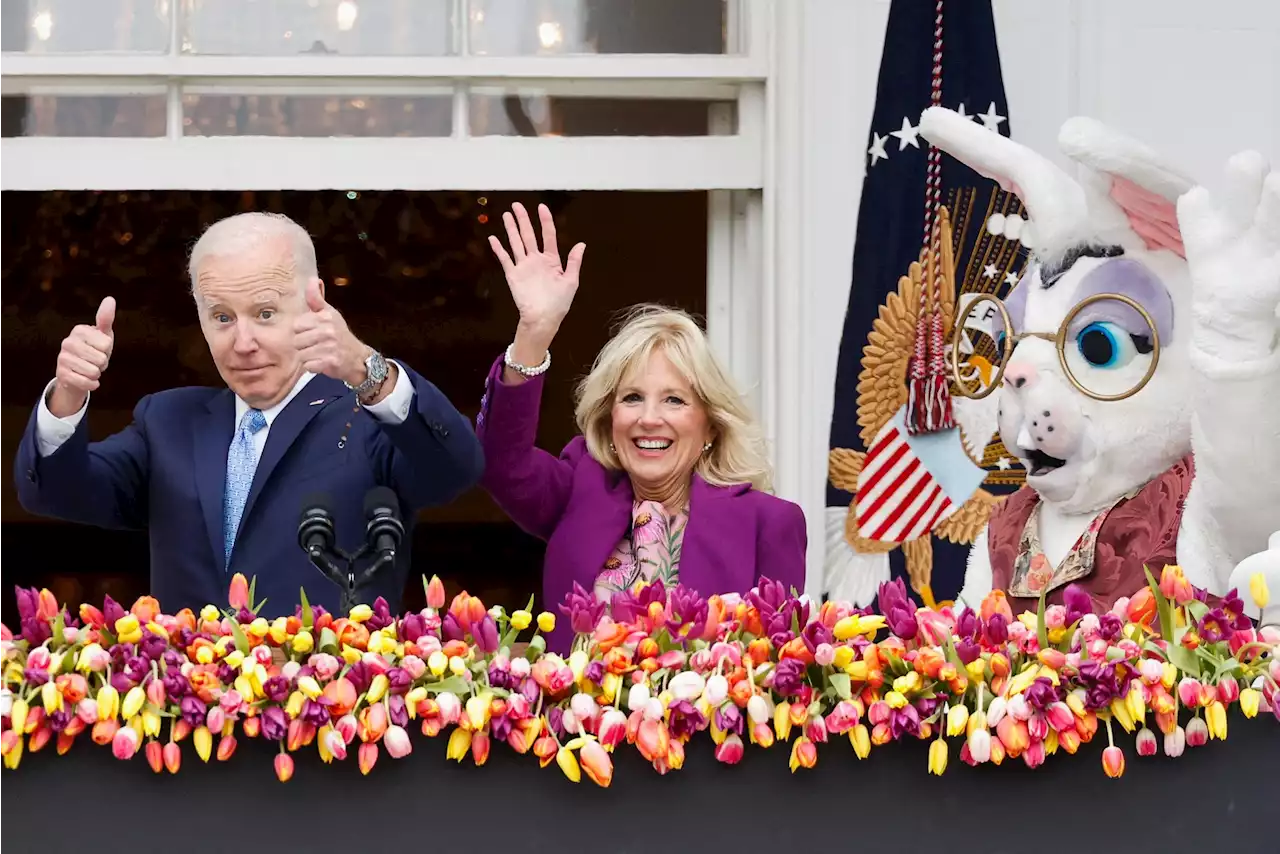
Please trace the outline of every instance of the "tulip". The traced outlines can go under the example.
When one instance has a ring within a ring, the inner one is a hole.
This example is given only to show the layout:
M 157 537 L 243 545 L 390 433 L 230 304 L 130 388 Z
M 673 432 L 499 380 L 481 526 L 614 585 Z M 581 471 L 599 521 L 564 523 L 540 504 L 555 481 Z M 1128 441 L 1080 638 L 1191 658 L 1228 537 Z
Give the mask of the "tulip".
M 605 749 L 610 751 L 622 741 L 625 736 L 627 720 L 625 715 L 616 709 L 609 708 L 601 717 L 598 729 L 598 737 L 600 742 Z
M 533 748 L 534 754 L 539 758 L 540 766 L 544 768 L 556 757 L 559 747 L 554 737 L 548 734 L 545 734 L 535 740 Z
M 511 614 L 510 621 L 511 627 L 517 631 L 522 631 L 528 628 L 532 623 L 533 619 L 532 615 L 529 611 L 521 609 L 515 611 Z
M 250 606 L 248 582 L 243 574 L 235 573 L 230 583 L 228 595 L 228 604 L 232 610 L 237 611 Z
M 969 735 L 966 742 L 971 756 L 975 763 L 981 764 L 990 760 L 992 753 L 992 741 L 989 731 L 984 728 L 979 728 L 972 731 Z
M 131 758 L 136 753 L 139 746 L 139 736 L 136 730 L 129 726 L 125 726 L 116 730 L 111 742 L 113 755 L 118 759 L 124 760 Z
M 707 679 L 704 695 L 707 701 L 713 706 L 718 706 L 723 703 L 728 693 L 728 683 L 726 679 L 722 674 L 716 673 Z
M 947 711 L 946 720 L 946 732 L 948 736 L 957 736 L 965 732 L 968 719 L 968 711 L 966 707 L 962 705 L 951 706 Z
M 446 592 L 443 584 L 438 576 L 433 575 L 426 587 L 426 595 L 427 607 L 438 610 L 444 607 L 446 599 Z
M 368 775 L 376 764 L 379 754 L 377 743 L 367 742 L 361 744 L 357 753 L 357 760 L 359 769 L 362 775 Z
M 764 748 L 772 747 L 774 740 L 774 733 L 767 723 L 757 723 L 752 726 L 751 731 L 751 738 L 754 743 Z
M 485 764 L 489 756 L 491 740 L 490 733 L 486 730 L 480 730 L 473 733 L 471 741 L 470 750 L 473 761 L 476 766 L 481 766 Z
M 1251 687 L 1241 690 L 1239 694 L 1239 701 L 1241 710 L 1246 718 L 1252 718 L 1256 716 L 1259 710 L 1261 704 L 1262 696 L 1259 691 Z
M 1030 718 L 1032 710 L 1025 696 L 1021 694 L 1016 694 L 1009 699 L 1007 703 L 1007 714 L 1020 721 L 1026 721 Z
M 749 717 L 753 723 L 765 723 L 769 721 L 771 716 L 767 699 L 762 694 L 753 694 L 748 701 L 747 706 L 747 712 Z
M 98 709 L 96 699 L 86 697 L 80 701 L 76 708 L 76 714 L 79 719 L 87 725 L 95 723 L 98 719 Z
M 613 772 L 612 760 L 608 752 L 597 742 L 593 740 L 587 740 L 580 749 L 578 757 L 581 767 L 591 781 L 602 787 L 608 787 L 611 783 Z M 719 759 L 719 747 L 716 754 Z M 739 739 L 739 748 L 741 743 Z
M 581 770 L 577 758 L 572 751 L 564 747 L 560 747 L 556 754 L 556 761 L 559 766 L 565 775 L 571 782 L 576 783 L 580 782 L 581 776 Z
M 211 753 L 212 745 L 212 736 L 209 729 L 205 726 L 201 725 L 194 730 L 193 739 L 197 753 L 203 762 L 207 762 Z
M 1177 726 L 1172 732 L 1168 733 L 1164 736 L 1164 753 L 1171 758 L 1177 758 L 1183 754 L 1186 744 L 1186 733 L 1181 726 Z
M 53 734 L 52 726 L 46 722 L 38 726 L 31 734 L 28 745 L 28 751 L 32 753 L 37 752 L 47 745 L 51 739 Z
M 816 747 L 807 737 L 801 736 L 795 741 L 791 752 L 790 767 L 793 774 L 800 767 L 810 769 L 815 766 L 818 758 Z
M 1185 732 L 1185 742 L 1187 747 L 1197 747 L 1205 745 L 1209 738 L 1209 729 L 1203 718 L 1196 717 L 1191 720 L 1186 727 Z
M 537 618 L 537 624 L 540 631 L 544 633 L 548 633 L 553 632 L 556 624 L 555 615 L 549 612 L 541 612 Z
M 179 770 L 181 763 L 181 753 L 179 745 L 171 741 L 164 745 L 160 752 L 164 767 L 172 774 L 176 774 Z M 152 742 L 147 746 L 150 750 L 150 744 L 157 744 L 157 742 Z
M 784 701 L 775 706 L 774 715 L 774 729 L 779 740 L 787 741 L 789 738 L 791 727 L 790 704 Z
M 997 726 L 1005 716 L 1007 708 L 1005 699 L 1002 697 L 995 697 L 989 705 L 985 713 L 988 725 L 992 727 Z
M 1108 777 L 1117 778 L 1123 774 L 1125 769 L 1125 758 L 1122 750 L 1118 747 L 1111 745 L 1104 749 L 1102 756 L 1102 762 L 1104 770 Z
M 628 709 L 633 712 L 642 711 L 648 703 L 650 696 L 649 686 L 643 682 L 632 685 L 628 693 Z
M 1075 716 L 1069 706 L 1065 702 L 1057 701 L 1049 704 L 1045 711 L 1045 717 L 1050 727 L 1055 731 L 1060 733 L 1069 729 L 1073 729 L 1075 725 Z
M 127 692 L 123 701 L 120 706 L 120 713 L 122 718 L 127 720 L 137 715 L 141 709 L 146 700 L 146 696 L 144 691 L 140 686 L 135 686 Z
M 646 760 L 652 762 L 661 757 L 666 756 L 669 750 L 670 740 L 669 732 L 665 724 L 654 720 L 645 719 L 640 724 L 635 743 L 637 747 Z
M 1025 750 L 1030 741 L 1029 733 L 1026 724 L 1007 714 L 996 728 L 997 736 L 1009 754 L 1015 757 Z
M 706 684 L 701 674 L 688 670 L 677 673 L 670 681 L 669 688 L 676 700 L 682 700 L 693 701 L 702 695 Z
M 835 734 L 843 734 L 859 723 L 860 718 L 857 708 L 851 701 L 841 700 L 827 717 L 826 722 L 826 729 Z
M 1050 742 L 1043 740 L 1036 740 L 1031 742 L 1026 750 L 1022 753 L 1022 757 L 1027 767 L 1031 769 L 1035 769 L 1043 764 L 1047 755 L 1050 751 Z M 1056 750 L 1056 732 L 1051 734 L 1055 741 L 1052 747 Z
M 718 761 L 726 764 L 735 765 L 742 759 L 744 752 L 744 746 L 740 737 L 735 733 L 730 733 L 715 749 L 715 756 Z
M 854 751 L 858 759 L 864 759 L 869 755 L 871 747 L 870 735 L 865 724 L 859 723 L 849 731 L 849 738 Z
M 114 719 L 96 722 L 91 731 L 91 738 L 95 744 L 102 746 L 112 743 L 115 734 L 119 728 L 119 722 Z
M 442 722 L 446 725 L 456 724 L 459 720 L 462 712 L 462 704 L 457 695 L 446 691 L 439 694 L 436 698 L 436 702 Z
M 74 744 L 75 735 L 67 730 L 58 734 L 56 750 L 58 755 L 65 755 Z
M 1218 683 L 1216 687 L 1216 695 L 1218 700 L 1225 705 L 1229 705 L 1234 702 L 1239 698 L 1241 692 L 1238 681 L 1233 677 L 1229 675 L 1222 678 Z
M 1158 747 L 1155 735 L 1149 728 L 1144 727 L 1137 733 L 1136 740 L 1137 752 L 1139 756 L 1155 756 Z
M 1248 585 L 1251 597 L 1259 609 L 1265 609 L 1269 601 L 1269 592 L 1264 573 L 1258 572 L 1251 575 L 1249 579 Z
M 458 727 L 452 731 L 447 745 L 446 754 L 448 759 L 460 762 L 469 753 L 472 737 L 472 731 Z
M 164 769 L 162 754 L 162 748 L 159 742 L 150 739 L 145 746 L 144 753 L 148 763 L 155 774 L 160 774 Z
M 1210 737 L 1225 740 L 1227 733 L 1227 723 L 1225 706 L 1215 699 L 1208 707 L 1206 711 L 1206 716 Z
M 275 756 L 274 763 L 274 768 L 276 775 L 280 782 L 287 782 L 292 778 L 294 770 L 294 761 L 290 754 L 281 752 Z
M 932 741 L 928 754 L 928 773 L 940 776 L 946 771 L 948 759 L 948 751 L 946 742 L 940 738 Z

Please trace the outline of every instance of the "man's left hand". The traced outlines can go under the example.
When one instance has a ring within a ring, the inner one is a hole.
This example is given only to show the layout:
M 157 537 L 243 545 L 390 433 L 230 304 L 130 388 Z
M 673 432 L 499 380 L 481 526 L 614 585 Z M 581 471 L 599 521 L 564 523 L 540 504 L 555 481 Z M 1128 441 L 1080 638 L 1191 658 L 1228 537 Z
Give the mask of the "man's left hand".
M 341 314 L 325 301 L 320 279 L 313 279 L 307 286 L 306 293 L 307 313 L 297 319 L 294 324 L 294 342 L 305 370 L 341 380 L 354 386 L 364 382 L 367 377 L 366 359 L 371 352 L 370 348 L 353 335 Z

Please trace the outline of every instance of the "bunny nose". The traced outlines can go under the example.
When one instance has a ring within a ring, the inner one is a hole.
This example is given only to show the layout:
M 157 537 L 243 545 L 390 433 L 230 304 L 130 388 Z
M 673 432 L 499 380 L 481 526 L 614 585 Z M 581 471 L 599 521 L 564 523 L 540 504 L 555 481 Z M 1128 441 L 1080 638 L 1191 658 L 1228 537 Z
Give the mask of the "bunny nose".
M 1026 388 L 1034 385 L 1038 380 L 1038 373 L 1035 367 L 1027 362 L 1011 363 L 1006 369 L 1003 378 L 1004 383 L 1018 389 Z

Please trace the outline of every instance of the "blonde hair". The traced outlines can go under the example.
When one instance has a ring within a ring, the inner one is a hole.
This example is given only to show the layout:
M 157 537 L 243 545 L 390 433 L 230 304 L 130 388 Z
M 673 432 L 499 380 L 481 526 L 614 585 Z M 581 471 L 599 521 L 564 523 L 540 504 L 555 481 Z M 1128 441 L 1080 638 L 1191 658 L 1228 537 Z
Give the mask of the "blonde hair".
M 644 363 L 659 348 L 688 382 L 707 413 L 713 432 L 712 447 L 700 456 L 693 470 L 711 485 L 724 486 L 746 483 L 764 492 L 772 491 L 772 473 L 762 432 L 732 380 L 712 352 L 704 332 L 687 312 L 658 305 L 642 305 L 631 308 L 613 337 L 598 354 L 592 368 L 577 388 L 575 418 L 592 457 L 608 469 L 621 470 L 621 463 L 611 445 L 612 411 L 619 386 L 632 367 Z

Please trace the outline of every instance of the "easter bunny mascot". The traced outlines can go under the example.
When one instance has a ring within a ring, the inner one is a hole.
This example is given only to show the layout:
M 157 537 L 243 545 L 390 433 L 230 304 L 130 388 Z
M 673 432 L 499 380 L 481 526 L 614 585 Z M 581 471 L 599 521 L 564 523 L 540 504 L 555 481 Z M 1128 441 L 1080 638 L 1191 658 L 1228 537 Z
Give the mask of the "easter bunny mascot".
M 1028 211 L 1032 257 L 1006 302 L 984 295 L 965 310 L 982 313 L 999 358 L 986 389 L 965 388 L 956 367 L 956 419 L 969 437 L 996 433 L 1027 470 L 1026 486 L 1003 501 L 973 544 L 960 601 L 975 608 L 992 588 L 1006 591 L 1015 612 L 1034 607 L 1042 592 L 1057 603 L 1070 582 L 1082 586 L 1101 610 L 1145 585 L 1144 565 L 1158 576 L 1164 565 L 1180 563 L 1188 580 L 1218 596 L 1240 583 L 1231 572 L 1242 559 L 1264 549 L 1280 521 L 1280 178 L 1256 152 L 1241 153 L 1228 161 L 1222 191 L 1212 195 L 1163 163 L 1153 151 L 1090 119 L 1071 119 L 1060 129 L 1059 144 L 1082 168 L 1079 182 L 1038 154 L 947 109 L 929 108 L 921 117 L 920 132 L 934 145 L 1017 194 Z

